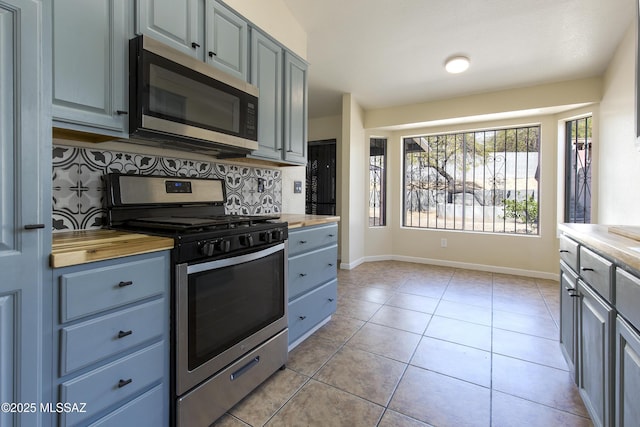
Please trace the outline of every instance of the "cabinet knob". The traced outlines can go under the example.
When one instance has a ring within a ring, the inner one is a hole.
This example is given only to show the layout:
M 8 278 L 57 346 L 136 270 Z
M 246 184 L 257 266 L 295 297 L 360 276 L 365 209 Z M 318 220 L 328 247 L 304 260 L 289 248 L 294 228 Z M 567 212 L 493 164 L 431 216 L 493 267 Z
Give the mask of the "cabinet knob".
M 217 56 L 217 54 L 215 52 L 211 51 L 209 51 L 208 54 L 209 57 L 212 58 L 215 56 Z
M 118 383 L 118 388 L 121 388 L 131 383 L 132 383 L 132 378 L 130 378 L 126 380 L 120 379 Z
M 197 42 L 192 42 L 191 45 L 193 49 L 196 49 L 200 47 L 200 44 L 196 43 Z

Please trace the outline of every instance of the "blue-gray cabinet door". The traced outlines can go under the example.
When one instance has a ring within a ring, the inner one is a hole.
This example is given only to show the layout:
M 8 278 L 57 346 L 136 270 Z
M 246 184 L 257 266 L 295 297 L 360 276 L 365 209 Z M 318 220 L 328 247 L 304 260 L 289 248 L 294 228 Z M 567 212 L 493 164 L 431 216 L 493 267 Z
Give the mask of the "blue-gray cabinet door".
M 248 69 L 247 65 L 248 59 L 248 24 L 244 19 L 214 0 L 206 0 L 206 22 L 205 26 L 206 44 L 205 61 L 210 64 L 244 81 L 248 80 Z
M 128 41 L 133 32 L 132 5 L 129 0 L 53 0 L 53 63 L 52 78 L 54 127 L 88 131 L 114 136 L 127 136 L 128 122 Z
M 202 31 L 204 14 L 202 1 L 196 0 L 136 0 L 136 26 L 135 30 L 137 34 L 145 34 L 178 50 L 201 59 L 204 59 L 204 36 Z
M 305 63 L 288 52 L 285 52 L 284 63 L 284 147 L 284 160 L 305 165 L 307 161 L 307 108 L 308 103 L 307 78 L 307 65 Z
M 44 3 L 34 0 L 1 0 L 0 5 L 0 230 L 0 269 L 2 276 L 0 280 L 0 403 L 36 403 L 41 401 L 40 395 L 43 373 L 43 304 L 41 287 L 51 281 L 46 277 L 48 252 L 43 249 L 51 246 L 51 131 L 49 118 L 50 87 L 44 78 L 50 71 L 48 63 L 50 49 L 43 46 L 50 28 L 44 16 Z M 0 412 L 0 426 L 39 426 L 43 420 L 39 408 L 34 412 Z
M 615 425 L 619 427 L 626 427 L 637 426 L 640 421 L 640 333 L 629 323 L 619 316 L 616 318 L 616 360 L 615 383 Z
M 282 160 L 282 146 L 283 142 L 282 129 L 283 123 L 282 118 L 283 50 L 280 46 L 272 41 L 257 30 L 252 28 L 251 37 L 251 83 L 259 88 L 260 93 L 259 100 L 259 117 L 258 138 L 259 148 L 252 154 L 259 157 L 278 160 Z
M 579 279 L 577 288 L 580 296 L 579 310 L 578 363 L 579 380 L 578 384 L 580 393 L 592 419 L 595 426 L 603 427 L 612 426 L 612 409 L 611 405 L 613 393 L 612 357 L 614 348 L 613 341 L 614 318 L 615 313 L 612 307 L 608 304 L 590 287 Z

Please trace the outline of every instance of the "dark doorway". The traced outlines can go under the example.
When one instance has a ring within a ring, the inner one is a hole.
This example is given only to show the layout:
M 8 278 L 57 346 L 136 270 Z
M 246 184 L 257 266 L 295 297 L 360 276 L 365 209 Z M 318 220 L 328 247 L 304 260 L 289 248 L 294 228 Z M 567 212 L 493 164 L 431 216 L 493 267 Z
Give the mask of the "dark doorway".
M 336 215 L 336 139 L 332 140 L 316 141 L 309 142 L 308 151 L 308 159 L 306 173 L 306 214 L 331 215 Z

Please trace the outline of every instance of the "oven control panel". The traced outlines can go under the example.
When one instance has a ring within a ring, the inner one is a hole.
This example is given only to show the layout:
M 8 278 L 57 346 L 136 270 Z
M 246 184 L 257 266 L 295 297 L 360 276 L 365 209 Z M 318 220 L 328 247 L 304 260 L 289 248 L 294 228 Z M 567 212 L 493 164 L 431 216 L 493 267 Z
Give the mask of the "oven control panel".
M 206 258 L 216 258 L 224 256 L 233 256 L 234 252 L 239 252 L 257 248 L 282 242 L 288 237 L 287 225 L 266 223 L 249 227 L 229 230 L 225 233 L 217 233 L 213 236 L 202 236 L 192 241 L 182 241 L 176 246 L 177 252 L 178 262 L 200 260 Z

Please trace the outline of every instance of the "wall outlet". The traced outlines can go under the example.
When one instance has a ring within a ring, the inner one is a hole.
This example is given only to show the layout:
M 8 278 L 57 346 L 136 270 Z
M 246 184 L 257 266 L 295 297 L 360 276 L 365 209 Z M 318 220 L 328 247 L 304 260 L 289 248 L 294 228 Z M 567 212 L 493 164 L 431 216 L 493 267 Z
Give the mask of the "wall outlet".
M 265 190 L 265 179 L 263 178 L 258 178 L 257 181 L 257 192 L 259 193 L 263 193 Z
M 294 181 L 294 193 L 302 193 L 302 181 Z
M 447 246 L 447 240 L 446 238 L 442 238 L 441 241 L 441 246 L 442 248 L 446 248 Z

